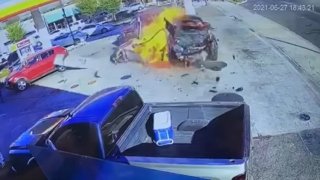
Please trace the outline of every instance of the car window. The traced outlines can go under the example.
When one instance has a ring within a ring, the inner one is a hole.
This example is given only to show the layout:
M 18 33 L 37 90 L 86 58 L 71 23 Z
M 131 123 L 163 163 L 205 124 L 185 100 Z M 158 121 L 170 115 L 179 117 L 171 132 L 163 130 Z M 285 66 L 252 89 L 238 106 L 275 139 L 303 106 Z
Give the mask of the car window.
M 28 65 L 31 66 L 42 59 L 41 58 L 39 55 L 36 55 L 36 56 L 32 58 L 28 61 Z
M 45 59 L 49 57 L 50 55 L 49 56 L 48 52 L 43 52 L 45 53 L 41 53 L 41 59 Z
M 100 158 L 102 157 L 102 152 L 99 140 L 99 137 L 96 125 L 88 123 L 81 123 L 77 124 L 71 124 L 61 128 L 56 131 L 50 139 L 56 148 L 59 150 L 76 154 L 83 155 Z
M 50 56 L 54 54 L 54 50 L 52 49 L 48 51 L 48 55 Z
M 127 95 L 124 99 L 120 101 L 111 114 L 106 120 L 104 124 L 102 124 L 101 130 L 106 154 L 110 153 L 113 149 L 115 146 L 117 141 L 121 136 L 133 120 L 140 110 L 142 108 L 143 104 L 142 100 L 136 92 L 131 92 L 131 93 Z

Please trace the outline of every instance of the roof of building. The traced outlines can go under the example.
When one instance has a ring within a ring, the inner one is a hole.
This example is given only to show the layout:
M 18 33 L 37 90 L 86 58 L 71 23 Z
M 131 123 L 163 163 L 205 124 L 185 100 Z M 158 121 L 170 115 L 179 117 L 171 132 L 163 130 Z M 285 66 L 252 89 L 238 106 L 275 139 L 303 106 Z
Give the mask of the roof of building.
M 9 1 L 4 1 L 4 2 L 0 4 L 1 8 L 0 9 L 0 21 L 4 21 L 7 19 L 11 18 L 28 11 L 31 11 L 45 5 L 58 1 L 59 0 L 11 0 Z

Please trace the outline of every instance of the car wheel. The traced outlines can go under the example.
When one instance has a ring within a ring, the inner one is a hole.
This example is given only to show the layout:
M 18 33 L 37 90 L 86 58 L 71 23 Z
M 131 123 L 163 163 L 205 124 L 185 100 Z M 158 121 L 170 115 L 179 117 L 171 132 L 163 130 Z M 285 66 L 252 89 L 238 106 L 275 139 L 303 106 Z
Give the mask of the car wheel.
M 28 84 L 26 80 L 22 79 L 18 80 L 16 83 L 16 87 L 19 91 L 23 91 L 27 89 Z
M 57 65 L 56 68 L 59 72 L 63 72 L 67 69 L 66 68 L 65 66 Z
M 104 27 L 101 31 L 102 33 L 106 33 L 107 31 L 106 27 L 105 29 Z
M 75 41 L 75 44 L 79 44 L 81 41 L 81 40 L 77 38 L 78 39 L 73 40 Z

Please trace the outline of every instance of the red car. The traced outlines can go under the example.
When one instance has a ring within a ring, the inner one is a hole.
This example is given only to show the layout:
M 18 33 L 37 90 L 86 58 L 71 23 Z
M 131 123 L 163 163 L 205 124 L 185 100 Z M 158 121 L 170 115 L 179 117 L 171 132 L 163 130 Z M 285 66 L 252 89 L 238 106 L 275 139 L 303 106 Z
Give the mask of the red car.
M 68 52 L 65 48 L 61 47 L 52 47 L 52 48 L 42 51 L 38 52 L 34 55 L 28 58 L 27 59 L 18 69 L 12 72 L 6 80 L 6 87 L 11 88 L 15 88 L 21 91 L 24 91 L 31 83 L 52 72 L 56 70 L 60 71 L 61 72 L 66 70 L 67 69 L 63 66 L 53 64 L 57 56 L 62 56 L 63 58 L 67 57 L 68 53 Z

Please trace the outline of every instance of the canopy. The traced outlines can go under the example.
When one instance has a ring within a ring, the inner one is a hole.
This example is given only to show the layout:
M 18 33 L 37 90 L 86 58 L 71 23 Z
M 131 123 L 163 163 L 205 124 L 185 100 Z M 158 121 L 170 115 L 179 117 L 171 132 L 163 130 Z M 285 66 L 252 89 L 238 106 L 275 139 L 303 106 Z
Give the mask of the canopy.
M 3 0 L 1 1 L 0 2 L 0 21 L 3 21 L 7 19 L 18 15 L 25 12 L 34 10 L 35 9 L 48 4 L 52 3 L 58 0 Z

